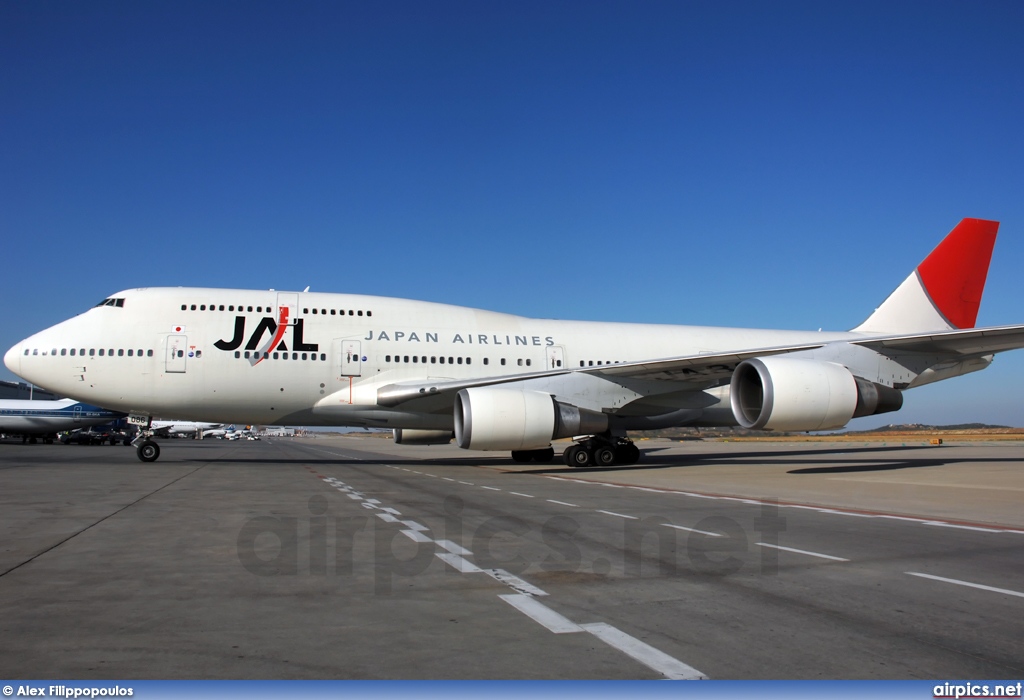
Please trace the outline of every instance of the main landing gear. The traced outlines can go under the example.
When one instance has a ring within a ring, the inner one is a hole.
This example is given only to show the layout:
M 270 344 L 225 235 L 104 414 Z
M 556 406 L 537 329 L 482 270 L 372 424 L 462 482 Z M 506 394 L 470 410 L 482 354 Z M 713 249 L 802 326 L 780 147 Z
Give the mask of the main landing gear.
M 593 466 L 600 467 L 634 464 L 641 458 L 641 452 L 631 440 L 621 437 L 615 438 L 607 436 L 593 436 L 570 446 L 563 452 L 563 458 L 568 466 L 581 468 Z

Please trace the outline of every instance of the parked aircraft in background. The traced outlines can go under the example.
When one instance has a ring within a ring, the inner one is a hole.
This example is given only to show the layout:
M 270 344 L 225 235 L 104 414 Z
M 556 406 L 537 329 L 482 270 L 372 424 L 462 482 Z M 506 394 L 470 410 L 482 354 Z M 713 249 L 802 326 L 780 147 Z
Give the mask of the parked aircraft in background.
M 190 421 L 152 420 L 150 428 L 155 436 L 165 437 L 180 436 L 200 437 L 215 436 L 218 429 L 222 437 L 224 433 L 221 423 Z
M 108 410 L 67 398 L 58 400 L 0 400 L 0 433 L 11 436 L 21 436 L 24 441 L 35 443 L 39 438 L 48 443 L 53 443 L 57 433 L 105 423 L 123 417 L 127 414 Z
M 510 450 L 516 460 L 552 460 L 552 439 L 582 437 L 562 455 L 572 465 L 632 463 L 641 455 L 625 431 L 688 425 L 741 426 L 752 430 L 809 431 L 840 428 L 853 418 L 899 410 L 906 389 L 987 368 L 996 353 L 1024 346 L 1024 325 L 974 328 L 999 223 L 965 218 L 860 326 L 842 333 L 541 320 L 435 303 L 358 295 L 196 288 L 141 288 L 117 293 L 86 312 L 29 337 L 6 352 L 5 363 L 15 374 L 46 388 L 130 413 L 129 420 L 146 428 L 154 415 L 180 415 L 204 421 L 393 428 L 398 444 L 455 442 L 469 450 Z M 136 443 L 141 460 L 155 461 L 160 450 L 144 433 Z

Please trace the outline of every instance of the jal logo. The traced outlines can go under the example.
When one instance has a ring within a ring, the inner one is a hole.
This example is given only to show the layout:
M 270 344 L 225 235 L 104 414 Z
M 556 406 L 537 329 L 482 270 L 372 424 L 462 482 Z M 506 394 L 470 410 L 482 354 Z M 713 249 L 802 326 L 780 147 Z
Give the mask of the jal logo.
M 291 350 L 297 351 L 314 352 L 318 350 L 318 343 L 305 343 L 303 339 L 303 319 L 299 318 L 295 319 L 293 323 L 288 322 L 288 308 L 281 308 L 281 318 L 276 322 L 272 317 L 262 317 L 245 343 L 244 350 L 251 351 L 270 352 L 279 350 L 284 351 L 289 350 L 284 340 L 284 334 L 287 328 L 292 328 Z M 235 316 L 233 336 L 230 340 L 219 340 L 214 343 L 215 348 L 225 351 L 233 351 L 239 349 L 246 337 L 246 316 Z M 260 347 L 260 343 L 264 336 L 269 336 L 269 341 L 264 347 Z

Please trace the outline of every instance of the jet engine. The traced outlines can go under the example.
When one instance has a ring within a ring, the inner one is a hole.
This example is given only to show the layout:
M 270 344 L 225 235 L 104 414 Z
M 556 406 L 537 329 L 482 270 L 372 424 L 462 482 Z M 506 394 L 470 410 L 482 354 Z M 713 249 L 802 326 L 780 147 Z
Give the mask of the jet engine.
M 454 408 L 455 439 L 460 448 L 478 450 L 526 450 L 547 448 L 553 439 L 599 433 L 608 430 L 608 417 L 604 414 L 555 401 L 553 396 L 544 392 L 498 387 L 474 387 L 458 391 Z
M 395 444 L 404 445 L 437 445 L 448 444 L 452 441 L 453 433 L 449 430 L 430 430 L 408 429 L 397 428 L 393 430 L 393 438 Z
M 846 367 L 835 363 L 799 358 L 772 356 L 747 360 L 739 364 L 733 374 L 730 386 L 730 397 L 733 414 L 740 426 L 749 429 L 792 431 L 828 430 L 841 428 L 853 418 L 899 410 L 903 401 L 902 393 L 895 389 L 854 376 Z

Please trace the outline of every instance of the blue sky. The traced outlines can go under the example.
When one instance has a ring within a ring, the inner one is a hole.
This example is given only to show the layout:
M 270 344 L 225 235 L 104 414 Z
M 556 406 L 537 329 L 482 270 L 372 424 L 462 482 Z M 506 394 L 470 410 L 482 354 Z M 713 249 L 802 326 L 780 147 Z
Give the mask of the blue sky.
M 0 3 L 0 217 L 5 259 L 0 289 L 14 309 L 0 333 L 3 349 L 125 287 L 173 285 L 346 291 L 425 299 L 546 317 L 805 329 L 847 329 L 860 323 L 963 216 L 1002 221 L 978 325 L 1024 322 L 1024 41 L 1024 2 L 372 2 L 12 2 Z M 910 392 L 902 413 L 853 423 L 982 421 L 1024 426 L 1024 351 L 1017 351 L 982 373 Z

